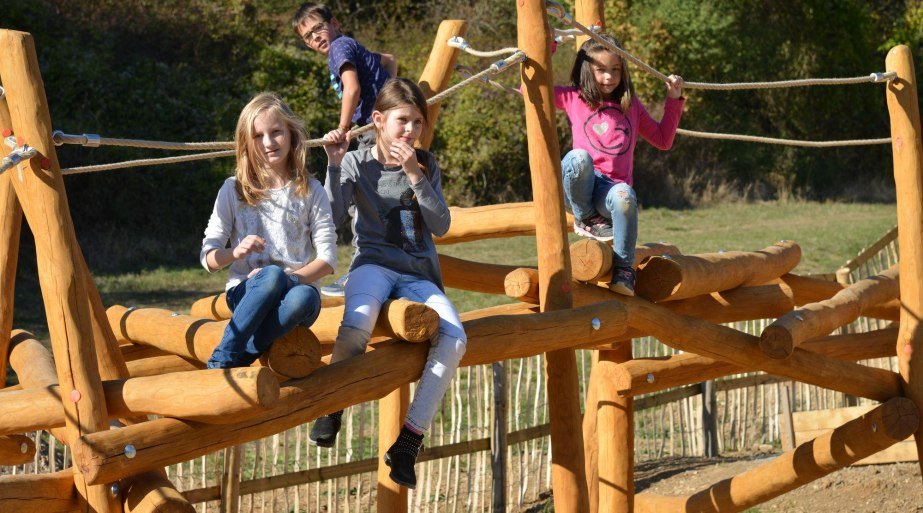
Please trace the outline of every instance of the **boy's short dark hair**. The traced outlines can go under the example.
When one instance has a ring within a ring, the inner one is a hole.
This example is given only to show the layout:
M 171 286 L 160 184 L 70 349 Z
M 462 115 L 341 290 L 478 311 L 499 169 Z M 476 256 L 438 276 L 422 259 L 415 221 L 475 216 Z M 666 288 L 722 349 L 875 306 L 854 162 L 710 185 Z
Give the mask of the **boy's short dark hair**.
M 292 28 L 296 34 L 300 36 L 299 29 L 300 25 L 310 18 L 317 18 L 324 22 L 328 22 L 332 20 L 333 16 L 332 12 L 329 6 L 321 3 L 314 4 L 308 3 L 303 3 L 292 17 L 291 24 Z

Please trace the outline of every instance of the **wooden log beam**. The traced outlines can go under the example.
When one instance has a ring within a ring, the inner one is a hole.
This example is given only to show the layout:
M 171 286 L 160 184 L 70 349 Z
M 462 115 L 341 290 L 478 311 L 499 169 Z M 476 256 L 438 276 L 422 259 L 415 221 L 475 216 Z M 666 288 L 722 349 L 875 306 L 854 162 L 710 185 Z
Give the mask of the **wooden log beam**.
M 898 228 L 898 239 L 900 250 L 900 278 L 901 300 L 900 327 L 896 351 L 904 392 L 919 408 L 923 407 L 923 147 L 916 79 L 911 49 L 903 45 L 891 48 L 886 59 L 886 70 L 897 72 L 897 78 L 888 83 L 886 94 L 890 118 L 894 173 L 896 188 Z M 916 431 L 915 442 L 919 455 L 923 455 L 923 433 Z M 923 457 L 919 457 L 920 465 L 923 470 Z
M 219 426 L 166 418 L 153 420 L 139 426 L 129 426 L 81 439 L 73 450 L 78 467 L 90 482 L 103 482 L 181 461 L 273 434 L 310 421 L 321 415 L 363 402 L 378 399 L 398 386 L 419 379 L 429 347 L 419 344 L 396 343 L 379 345 L 368 353 L 320 368 L 307 377 L 288 381 L 280 388 L 280 401 L 268 410 L 233 424 Z M 622 335 L 627 324 L 626 311 L 619 303 L 610 301 L 565 311 L 534 313 L 525 305 L 507 305 L 481 310 L 464 324 L 469 341 L 461 366 L 479 365 L 506 359 L 530 356 L 565 347 L 581 340 L 610 340 Z M 125 446 L 131 444 L 137 456 L 128 459 L 125 454 Z M 504 315 L 489 315 L 502 311 Z
M 48 474 L 29 474 L 7 475 L 0 476 L 0 511 L 20 513 L 71 513 L 79 510 L 82 503 L 85 507 L 85 502 L 80 499 L 74 484 L 74 471 L 72 467 L 64 470 Z
M 535 234 L 536 226 L 536 214 L 533 202 L 521 202 L 474 207 L 450 207 L 452 222 L 449 231 L 442 236 L 433 238 L 436 244 L 452 244 L 494 238 L 502 238 L 518 236 L 530 236 Z M 567 217 L 569 229 L 572 231 L 573 218 L 568 213 Z
M 786 274 L 777 279 L 770 282 L 782 284 L 791 289 L 795 305 L 800 306 L 829 299 L 846 287 L 846 285 L 826 280 L 790 274 Z M 880 319 L 895 321 L 899 320 L 899 311 L 900 307 L 899 300 L 892 300 L 879 305 L 869 306 L 864 313 L 865 316 Z
M 279 383 L 273 372 L 263 366 L 251 368 L 198 370 L 122 380 L 103 381 L 103 387 L 110 418 L 125 418 L 151 414 L 217 424 L 233 422 L 240 414 L 267 408 L 278 400 Z M 40 388 L 32 388 L 0 394 L 0 410 L 5 412 L 0 421 L 0 433 L 15 433 L 39 429 L 59 428 L 65 425 L 64 411 L 61 402 L 61 392 L 56 384 Z
M 34 458 L 36 451 L 35 443 L 32 439 L 24 435 L 18 434 L 0 435 L 0 465 L 7 466 L 21 465 L 30 462 Z
M 544 0 L 520 0 L 517 4 L 517 45 L 527 56 L 520 69 L 535 214 L 535 226 L 538 255 L 539 299 L 542 312 L 569 310 L 572 306 L 571 284 L 572 278 L 567 242 L 567 231 L 573 223 L 565 216 L 560 155 L 556 130 L 550 42 L 552 38 Z M 555 510 L 561 513 L 584 512 L 589 508 L 584 462 L 578 380 L 575 352 L 571 349 L 551 351 L 546 356 L 547 393 L 551 424 L 551 465 Z
M 477 292 L 501 295 L 505 294 L 505 281 L 508 274 L 520 267 L 518 266 L 485 263 L 470 261 L 446 255 L 440 254 L 438 256 L 444 285 L 447 287 Z
M 734 251 L 693 255 L 671 255 L 650 258 L 638 268 L 636 292 L 639 296 L 655 302 L 688 298 L 699 295 L 744 286 L 763 284 L 792 270 L 800 262 L 801 249 L 794 241 L 782 241 L 762 250 L 750 252 Z
M 191 305 L 190 312 L 190 316 L 211 320 L 222 320 L 229 319 L 232 313 L 226 302 L 226 294 L 223 292 L 218 294 L 202 298 L 196 301 Z M 321 295 L 321 302 L 322 312 L 329 308 L 340 306 L 344 305 L 344 298 Z
M 862 416 L 810 441 L 806 442 L 770 461 L 731 478 L 723 480 L 706 489 L 686 497 L 675 497 L 640 494 L 636 497 L 636 512 L 641 513 L 719 513 L 739 512 L 788 492 L 878 452 L 906 438 L 916 430 L 920 423 L 919 412 L 911 400 L 897 396 Z
M 760 337 L 760 347 L 767 356 L 778 359 L 787 358 L 793 350 L 807 340 L 826 335 L 839 327 L 855 321 L 870 307 L 898 298 L 900 294 L 898 268 L 896 266 L 880 274 L 855 283 L 838 292 L 830 299 L 802 306 L 780 317 L 764 329 Z
M 577 283 L 575 287 L 575 297 L 583 297 L 583 301 L 617 300 L 623 303 L 629 311 L 630 336 L 649 335 L 674 348 L 734 364 L 749 370 L 758 370 L 858 396 L 883 401 L 900 394 L 897 377 L 893 372 L 837 360 L 797 348 L 790 359 L 782 360 L 767 359 L 759 348 L 759 338 L 724 326 L 720 326 L 698 318 L 677 314 L 665 306 L 651 303 L 639 297 L 630 298 L 618 295 L 599 287 Z
M 609 282 L 611 279 L 613 252 L 611 244 L 601 242 L 594 239 L 582 239 L 570 245 L 569 250 L 572 264 L 573 278 L 578 281 L 589 282 Z M 635 247 L 635 268 L 652 256 L 673 255 L 680 254 L 679 248 L 671 244 L 661 243 L 648 243 Z
M 123 505 L 125 513 L 195 513 L 195 507 L 178 491 L 162 471 L 149 471 L 133 477 L 129 479 L 123 494 Z
M 13 318 L 15 282 L 19 251 L 19 242 L 21 230 L 22 212 L 11 180 L 12 172 L 0 173 L 0 388 L 4 387 L 6 382 L 7 362 Z M 0 99 L 0 136 L 8 130 L 12 133 L 12 124 L 5 97 Z M 0 159 L 7 156 L 11 150 L 6 144 L 0 144 Z
M 53 128 L 33 39 L 28 33 L 0 29 L 0 76 L 5 88 L 14 132 L 22 141 L 37 149 L 40 156 L 18 166 L 15 171 L 17 179 L 12 181 L 24 213 L 34 235 L 42 296 L 60 384 L 68 393 L 69 400 L 64 402 L 67 422 L 66 439 L 71 443 L 81 435 L 108 430 L 108 422 L 102 389 L 94 338 L 94 307 L 91 303 L 98 296 L 86 271 L 76 238 L 54 144 L 51 138 Z M 81 478 L 74 478 L 78 493 L 88 501 L 85 509 L 92 509 L 99 513 L 116 512 L 122 510 L 105 486 L 87 487 Z
M 615 385 L 620 395 L 633 396 L 652 393 L 670 388 L 692 384 L 733 374 L 748 372 L 751 370 L 733 364 L 691 353 L 684 353 L 670 356 L 639 358 L 619 365 L 614 374 Z M 809 341 L 801 346 L 804 350 L 834 358 L 847 361 L 854 361 L 891 356 L 897 336 L 897 327 L 891 327 L 871 332 L 831 336 Z
M 135 360 L 127 362 L 128 369 L 130 377 L 141 377 L 152 376 L 170 373 L 190 371 L 204 368 L 204 365 L 200 362 L 187 359 L 174 355 L 165 355 Z
M 598 510 L 605 512 L 632 512 L 634 503 L 634 402 L 633 398 L 619 396 L 614 385 L 613 372 L 619 364 L 630 361 L 632 356 L 631 344 L 626 344 L 617 350 L 607 351 L 600 351 L 598 368 L 601 376 L 598 382 L 597 400 L 598 462 Z
M 467 22 L 463 20 L 443 20 L 439 26 L 434 41 L 432 49 L 418 83 L 427 98 L 434 96 L 445 89 L 448 85 L 454 70 L 458 55 L 458 49 L 448 46 L 447 42 L 451 38 L 457 36 L 463 37 L 467 32 Z M 420 148 L 428 150 L 432 142 L 434 133 L 441 107 L 441 102 L 427 106 L 427 122 L 419 139 Z
M 386 337 L 413 342 L 429 341 L 438 331 L 439 316 L 436 312 L 424 304 L 404 299 L 394 299 L 386 301 L 383 305 L 372 334 L 373 337 Z M 309 329 L 321 345 L 331 345 L 335 342 L 338 330 L 342 321 L 344 310 L 344 306 L 334 306 L 327 308 L 323 307 L 317 319 Z M 224 300 L 224 294 L 199 300 L 192 306 L 191 317 L 220 320 L 229 319 L 231 313 Z M 124 312 L 121 307 L 115 311 L 110 306 L 110 323 L 118 322 Z M 220 323 L 222 331 L 227 323 Z M 220 304 L 225 305 L 223 309 L 216 306 Z M 308 330 L 300 327 L 295 329 Z M 188 323 L 188 318 L 184 318 Z
M 164 309 L 147 308 L 131 310 L 117 305 L 109 308 L 107 314 L 113 330 L 119 338 L 138 344 L 149 345 L 172 354 L 206 363 L 222 337 L 228 321 L 212 321 L 178 314 Z M 305 376 L 318 366 L 320 361 L 320 347 L 312 332 L 302 327 L 297 328 L 276 340 L 258 361 L 285 378 Z

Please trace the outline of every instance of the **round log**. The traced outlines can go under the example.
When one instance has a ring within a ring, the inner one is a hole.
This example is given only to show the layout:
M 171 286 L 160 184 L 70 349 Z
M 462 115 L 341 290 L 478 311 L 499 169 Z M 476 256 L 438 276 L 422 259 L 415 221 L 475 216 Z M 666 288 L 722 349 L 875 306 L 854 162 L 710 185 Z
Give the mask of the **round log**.
M 222 293 L 199 299 L 194 302 L 190 309 L 190 316 L 213 320 L 222 320 L 229 319 L 232 313 L 226 302 L 226 293 Z M 330 308 L 344 305 L 344 297 L 334 297 L 321 295 L 321 303 L 322 309 Z
M 878 452 L 905 439 L 917 430 L 920 422 L 919 411 L 908 398 L 895 397 L 873 410 L 789 451 L 770 461 L 736 476 L 721 481 L 701 491 L 686 497 L 674 497 L 639 494 L 636 498 L 636 511 L 640 513 L 684 513 L 693 511 L 704 513 L 726 513 L 739 512 L 788 492 Z
M 125 513 L 195 513 L 195 507 L 181 494 L 164 474 L 158 471 L 150 471 L 131 477 L 123 494 L 123 507 Z
M 467 22 L 463 20 L 443 20 L 439 25 L 429 57 L 418 82 L 427 99 L 441 92 L 448 86 L 455 67 L 459 51 L 447 44 L 449 39 L 456 36 L 464 36 L 467 32 Z M 419 139 L 419 148 L 428 150 L 432 142 L 435 128 L 441 108 L 441 101 L 427 106 L 427 122 Z
M 573 279 L 585 282 L 611 282 L 613 255 L 612 245 L 593 239 L 582 239 L 570 245 Z M 673 255 L 681 254 L 679 250 L 675 245 L 663 243 L 647 243 L 635 248 L 635 268 L 652 256 Z
M 791 241 L 782 241 L 762 250 L 750 252 L 734 251 L 694 255 L 672 255 L 650 258 L 639 267 L 635 291 L 639 296 L 655 302 L 688 298 L 699 295 L 743 286 L 763 284 L 792 270 L 800 262 L 801 251 L 799 246 Z
M 412 342 L 428 342 L 438 331 L 439 318 L 437 313 L 425 305 L 404 299 L 386 300 L 379 315 L 372 333 L 373 337 L 384 336 Z M 344 307 L 340 306 L 323 307 L 318 317 L 309 329 L 323 346 L 334 344 L 343 317 Z M 216 309 L 206 306 L 212 304 L 213 297 L 200 299 L 193 306 L 192 316 L 207 319 L 225 320 L 230 318 L 231 313 L 229 309 Z M 110 322 L 117 322 L 124 312 L 119 310 L 110 315 Z M 206 312 L 205 308 L 212 308 L 211 312 Z M 112 319 L 113 314 L 119 319 Z
M 896 298 L 900 295 L 898 270 L 896 266 L 878 275 L 861 280 L 836 293 L 832 298 L 800 307 L 780 317 L 764 329 L 760 337 L 760 346 L 766 355 L 772 358 L 783 359 L 788 357 L 794 349 L 807 340 L 826 335 L 839 327 L 855 321 L 868 308 Z
M 119 338 L 138 344 L 149 345 L 172 354 L 206 363 L 221 339 L 228 321 L 213 321 L 177 314 L 168 310 L 148 308 L 130 310 L 117 305 L 109 308 L 107 313 L 114 332 Z M 321 352 L 317 339 L 311 331 L 302 327 L 298 327 L 276 340 L 258 361 L 284 377 L 303 377 L 319 366 Z
M 21 465 L 32 461 L 36 452 L 35 442 L 30 438 L 24 435 L 18 434 L 0 436 L 0 465 L 7 466 Z
M 539 286 L 538 273 L 537 269 L 531 268 L 518 268 L 509 273 L 504 280 L 504 289 L 507 296 L 521 301 L 526 303 L 539 304 Z
M 886 95 L 891 125 L 893 164 L 897 199 L 898 239 L 900 250 L 900 281 L 901 297 L 900 334 L 895 348 L 905 393 L 919 408 L 923 408 L 923 359 L 919 355 L 923 349 L 923 263 L 923 146 L 920 119 L 919 103 L 912 51 L 908 46 L 900 45 L 890 49 L 886 59 L 886 69 L 897 72 L 897 78 L 888 84 Z M 923 433 L 916 432 L 915 443 L 919 454 L 923 454 Z M 919 462 L 923 470 L 923 456 Z
M 145 377 L 177 372 L 181 372 L 204 369 L 204 365 L 200 362 L 191 360 L 178 356 L 169 354 L 164 356 L 156 356 L 127 362 L 128 369 L 130 377 Z
M 505 279 L 510 272 L 516 270 L 519 266 L 475 262 L 440 254 L 438 256 L 444 285 L 447 287 L 471 291 L 501 295 L 505 294 Z
M 70 513 L 78 511 L 78 496 L 74 481 L 74 468 L 70 468 L 53 473 L 47 474 L 29 474 L 7 475 L 0 476 L 0 511 L 20 513 Z
M 6 384 L 7 362 L 13 318 L 14 294 L 22 219 L 22 211 L 10 178 L 14 173 L 8 172 L 0 174 L 0 223 L 0 389 Z M 5 98 L 0 98 L 0 130 L 12 129 L 12 123 Z M 4 144 L 0 144 L 0 160 L 12 150 Z
M 106 482 L 143 471 L 174 463 L 273 434 L 307 422 L 321 415 L 363 402 L 380 398 L 389 391 L 418 379 L 426 359 L 428 348 L 423 344 L 384 344 L 365 354 L 323 367 L 304 378 L 288 381 L 281 387 L 279 403 L 263 412 L 241 415 L 238 422 L 219 426 L 164 418 L 95 435 L 78 441 L 74 454 L 78 467 L 90 482 Z M 610 301 L 574 309 L 535 314 L 525 305 L 516 305 L 523 314 L 512 314 L 511 304 L 490 308 L 464 323 L 468 339 L 467 350 L 461 362 L 462 366 L 478 365 L 510 358 L 521 358 L 567 347 L 584 338 L 602 341 L 622 336 L 627 321 L 625 310 L 619 303 Z M 135 458 L 126 458 L 124 447 L 130 443 L 135 450 Z M 488 315 L 492 312 L 503 312 L 507 315 Z
M 536 226 L 535 208 L 533 202 L 521 202 L 474 207 L 450 207 L 452 221 L 449 231 L 441 237 L 434 238 L 435 244 L 449 244 L 494 238 L 502 238 L 518 236 L 530 236 L 535 234 Z M 561 227 L 572 231 L 573 217 L 568 213 L 566 217 L 567 227 Z
M 825 300 L 831 298 L 846 287 L 842 284 L 831 281 L 790 274 L 786 274 L 769 283 L 779 283 L 791 289 L 795 305 L 800 306 Z M 899 320 L 899 313 L 900 305 L 899 300 L 893 300 L 877 305 L 868 307 L 864 313 L 866 317 L 895 321 Z
M 597 420 L 598 442 L 599 511 L 608 512 L 629 512 L 633 510 L 634 498 L 634 405 L 632 397 L 620 397 L 615 389 L 613 372 L 619 364 L 631 360 L 632 352 L 630 344 L 626 344 L 617 351 L 601 351 L 599 357 L 599 367 L 601 379 L 597 382 L 600 386 L 597 392 Z

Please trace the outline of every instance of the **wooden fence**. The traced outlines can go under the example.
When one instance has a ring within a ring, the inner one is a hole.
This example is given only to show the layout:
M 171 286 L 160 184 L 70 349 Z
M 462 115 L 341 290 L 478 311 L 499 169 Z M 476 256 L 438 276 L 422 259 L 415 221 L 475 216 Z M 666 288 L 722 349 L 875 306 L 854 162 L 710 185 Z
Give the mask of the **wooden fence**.
M 788 403 L 795 412 L 870 403 L 843 394 L 758 373 L 747 373 L 716 380 L 714 388 L 716 409 L 712 423 L 703 424 L 703 386 L 691 385 L 635 398 L 636 462 L 703 454 L 708 424 L 717 432 L 718 451 L 725 454 L 743 451 L 778 449 L 782 443 L 786 407 L 785 394 L 791 391 Z M 348 409 L 337 445 L 332 449 L 319 449 L 308 444 L 308 424 L 242 446 L 240 505 L 241 512 L 369 511 L 375 502 L 375 472 L 377 464 L 376 403 L 370 402 Z M 494 489 L 490 454 L 494 411 L 492 367 L 487 365 L 460 369 L 436 417 L 417 468 L 419 486 L 410 493 L 411 512 L 490 511 Z M 551 485 L 548 417 L 542 356 L 504 362 L 507 400 L 506 502 L 508 511 L 520 511 L 546 498 Z M 169 467 L 168 476 L 201 511 L 219 511 L 225 450 Z M 880 272 L 898 261 L 896 228 L 829 277 L 846 284 Z M 70 465 L 69 450 L 44 431 L 34 433 L 38 450 L 32 463 L 15 467 L 4 467 L 3 473 L 40 473 L 57 471 Z M 661 356 L 676 352 L 651 337 L 634 340 L 634 357 Z M 582 397 L 586 394 L 591 364 L 591 351 L 577 351 Z M 736 329 L 758 335 L 771 319 L 734 323 Z M 884 327 L 880 320 L 861 318 L 847 329 L 862 332 Z M 895 358 L 884 358 L 862 363 L 896 370 Z

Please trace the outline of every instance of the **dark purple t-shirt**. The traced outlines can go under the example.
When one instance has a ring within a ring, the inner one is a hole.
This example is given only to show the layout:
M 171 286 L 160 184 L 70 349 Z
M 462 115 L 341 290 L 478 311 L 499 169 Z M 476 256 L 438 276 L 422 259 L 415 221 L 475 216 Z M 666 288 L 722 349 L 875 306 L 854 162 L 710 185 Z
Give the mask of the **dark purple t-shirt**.
M 360 100 L 352 119 L 354 123 L 361 125 L 371 122 L 371 116 L 376 98 L 383 84 L 390 78 L 390 74 L 381 65 L 381 56 L 368 50 L 352 38 L 345 36 L 340 36 L 331 43 L 328 55 L 328 65 L 330 73 L 331 86 L 342 101 L 343 87 L 341 79 L 341 70 L 344 64 L 348 63 L 353 65 L 357 71 L 360 90 Z

